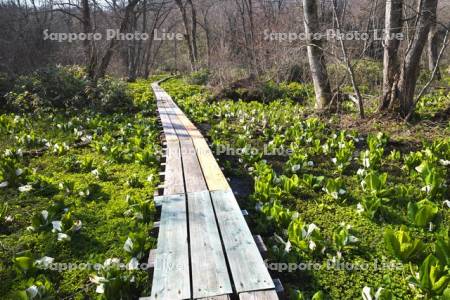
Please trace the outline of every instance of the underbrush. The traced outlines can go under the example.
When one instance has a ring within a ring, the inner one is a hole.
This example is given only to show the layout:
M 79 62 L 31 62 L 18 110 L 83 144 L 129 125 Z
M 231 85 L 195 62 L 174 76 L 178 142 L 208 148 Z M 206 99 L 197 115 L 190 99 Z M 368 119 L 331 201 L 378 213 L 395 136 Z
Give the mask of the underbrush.
M 155 113 L 156 107 L 152 94 L 149 90 L 150 81 L 140 81 L 127 86 L 123 83 L 114 84 L 113 90 L 109 91 L 107 86 L 102 86 L 98 92 L 103 101 L 101 113 L 83 109 L 61 111 L 48 102 L 46 112 L 35 111 L 31 113 L 8 113 L 0 116 L 0 282 L 0 293 L 3 299 L 133 299 L 150 294 L 150 280 L 148 270 L 142 267 L 147 261 L 149 250 L 155 247 L 156 240 L 150 236 L 155 212 L 153 194 L 159 180 L 160 147 L 158 143 L 159 130 Z M 124 111 L 104 114 L 108 105 L 116 101 L 110 92 L 123 97 L 126 93 L 141 112 Z M 36 95 L 43 93 L 54 93 L 43 89 L 33 90 Z M 77 94 L 75 89 L 64 99 L 73 99 Z M 123 88 L 119 93 L 113 92 Z M 38 83 L 30 85 L 37 87 Z
M 414 150 L 407 147 L 397 148 L 398 141 L 381 132 L 362 134 L 355 130 L 337 130 L 333 124 L 317 118 L 305 117 L 305 107 L 290 100 L 279 100 L 268 103 L 221 100 L 210 102 L 201 87 L 188 85 L 181 80 L 170 80 L 162 85 L 207 136 L 226 173 L 237 184 L 232 188 L 239 191 L 241 182 L 254 182 L 251 194 L 241 199 L 241 205 L 249 211 L 252 218 L 248 219 L 253 234 L 261 234 L 269 247 L 268 266 L 274 278 L 280 277 L 291 299 L 303 299 L 314 296 L 318 299 L 448 299 L 450 292 L 449 254 L 450 200 L 449 184 L 450 140 L 445 134 L 426 139 Z
M 358 81 L 358 85 L 362 88 L 362 92 L 365 93 L 379 90 L 382 85 L 383 79 L 382 75 L 383 73 L 382 71 L 383 67 L 381 63 L 376 61 L 370 60 L 364 59 L 366 60 L 355 60 L 352 62 L 353 64 L 355 75 Z M 342 80 L 346 79 L 343 84 L 351 85 L 351 81 L 347 78 L 348 74 L 345 65 L 341 64 L 329 64 L 328 69 L 329 75 L 332 82 L 332 86 L 335 86 L 339 84 L 342 84 Z
M 95 84 L 88 79 L 85 72 L 81 67 L 75 66 L 65 67 L 61 66 L 40 69 L 30 74 L 20 76 L 13 81 L 10 91 L 4 95 L 6 103 L 10 110 L 18 112 L 27 112 L 44 111 L 54 109 L 84 109 L 88 108 L 103 112 L 109 113 L 129 110 L 133 109 L 133 98 L 126 92 L 127 88 L 125 82 L 108 77 L 100 79 Z
M 236 81 L 227 86 L 211 97 L 213 99 L 217 99 L 221 100 L 226 99 L 237 101 L 241 100 L 247 102 L 255 101 L 265 103 L 284 99 L 307 105 L 311 104 L 314 97 L 313 85 L 294 82 L 288 83 L 285 82 L 278 84 L 273 81 L 260 81 L 254 78 L 248 78 Z

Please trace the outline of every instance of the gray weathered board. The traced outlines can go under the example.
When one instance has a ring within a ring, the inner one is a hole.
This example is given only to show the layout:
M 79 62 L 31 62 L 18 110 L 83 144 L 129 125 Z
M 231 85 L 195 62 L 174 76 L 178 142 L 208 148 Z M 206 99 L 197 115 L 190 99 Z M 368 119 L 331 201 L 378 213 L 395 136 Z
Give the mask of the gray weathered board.
M 185 182 L 186 193 L 190 193 L 203 191 L 207 191 L 207 187 L 199 161 L 195 151 L 195 148 L 191 139 L 181 138 L 180 142 L 182 157 Z
M 278 300 L 278 298 L 277 294 L 275 290 L 271 290 L 267 291 L 247 292 L 239 294 L 239 299 L 242 300 Z
M 185 192 L 183 174 L 182 170 L 181 149 L 179 141 L 167 141 L 166 162 L 164 184 L 164 195 L 181 194 Z
M 232 293 L 231 284 L 222 247 L 219 233 L 209 192 L 205 191 L 194 193 L 188 193 L 189 230 L 191 253 L 192 283 L 193 297 L 196 299 Z
M 186 205 L 186 200 L 184 195 L 175 195 L 165 196 L 162 202 L 161 217 L 155 263 L 155 268 L 152 287 L 152 299 L 191 299 L 189 268 L 189 258 Z
M 235 288 L 238 293 L 244 292 L 270 289 L 274 289 L 275 287 L 246 222 L 242 214 L 238 204 L 231 190 L 226 191 L 212 191 L 211 195 L 220 229 L 226 254 L 230 268 Z

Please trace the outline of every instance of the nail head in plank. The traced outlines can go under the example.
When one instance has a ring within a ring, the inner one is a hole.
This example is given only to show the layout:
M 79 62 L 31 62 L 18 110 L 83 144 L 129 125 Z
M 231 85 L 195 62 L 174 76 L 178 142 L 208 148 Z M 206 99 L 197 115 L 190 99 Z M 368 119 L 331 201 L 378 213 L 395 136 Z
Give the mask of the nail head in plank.
M 219 226 L 223 241 L 226 254 L 230 268 L 233 281 L 236 289 L 238 293 L 259 290 L 275 289 L 275 286 L 266 267 L 264 262 L 246 222 L 242 214 L 238 204 L 231 190 L 225 191 L 212 191 L 211 195 Z
M 191 193 L 187 194 L 189 217 L 189 231 L 191 252 L 191 266 L 193 298 L 202 298 L 233 293 L 225 259 L 223 251 L 218 229 L 210 196 L 208 190 L 203 192 Z
M 152 299 L 187 299 L 191 297 L 189 274 L 189 258 L 187 230 L 186 203 L 184 195 L 173 195 L 169 196 L 165 196 L 164 203 L 161 212 L 161 221 L 159 233 L 152 287 Z

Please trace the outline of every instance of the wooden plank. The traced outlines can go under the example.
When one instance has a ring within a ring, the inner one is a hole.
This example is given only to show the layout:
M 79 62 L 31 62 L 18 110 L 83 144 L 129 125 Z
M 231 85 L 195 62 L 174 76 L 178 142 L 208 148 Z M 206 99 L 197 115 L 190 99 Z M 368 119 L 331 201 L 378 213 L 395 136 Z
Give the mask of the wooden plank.
M 207 187 L 200 164 L 198 160 L 192 140 L 190 139 L 181 138 L 180 143 L 182 156 L 184 179 L 185 177 L 185 183 L 186 193 L 191 193 L 203 191 L 207 190 Z
M 231 281 L 229 276 L 220 238 L 216 220 L 209 192 L 204 190 L 203 192 L 191 193 L 187 194 L 188 204 L 191 263 L 191 269 L 193 297 L 196 299 L 217 296 L 232 293 Z
M 219 190 L 226 190 L 230 188 L 227 180 L 226 179 L 205 139 L 195 126 L 185 115 L 181 110 L 173 101 L 169 96 L 170 100 L 167 102 L 171 102 L 174 107 L 171 111 L 172 111 L 177 115 L 178 119 L 184 127 L 193 141 L 197 155 L 201 165 L 203 172 L 205 178 L 210 191 Z
M 235 288 L 238 293 L 254 291 L 274 289 L 275 286 L 265 265 L 262 257 L 255 242 L 232 191 L 228 190 L 226 191 L 215 191 L 211 192 L 211 196 L 220 230 L 232 276 Z
M 260 235 L 256 235 L 254 236 L 253 237 L 255 242 L 262 256 L 265 256 L 267 254 L 268 250 L 261 236 Z
M 156 249 L 151 249 L 149 253 L 148 262 L 148 267 L 151 269 L 153 269 L 155 265 L 156 257 Z
M 190 287 L 189 264 L 189 257 L 187 224 L 186 201 L 184 195 L 173 195 L 164 197 L 161 215 L 161 223 L 159 232 L 152 288 L 152 299 L 190 299 L 191 295 Z
M 230 186 L 218 164 L 211 150 L 208 146 L 206 140 L 203 138 L 193 138 L 193 142 L 203 171 L 203 173 L 210 191 L 222 190 L 226 190 L 230 189 Z
M 164 196 L 155 196 L 154 199 L 155 207 L 161 207 L 164 200 Z
M 160 101 L 158 101 L 158 106 L 159 116 L 160 116 L 164 134 L 166 138 L 166 140 L 177 140 L 177 137 L 176 132 L 172 125 L 169 115 L 169 114 L 164 104 Z
M 278 294 L 282 293 L 284 292 L 284 288 L 280 279 L 276 278 L 274 279 L 273 280 L 273 281 L 275 285 L 275 289 Z
M 178 139 L 186 138 L 190 138 L 190 136 L 188 132 L 181 121 L 180 121 L 175 112 L 173 108 L 166 108 L 166 112 L 167 111 L 171 121 L 173 128 L 174 128 L 177 135 Z
M 194 138 L 194 137 L 203 138 L 202 134 L 200 132 L 193 123 L 189 120 L 181 109 L 174 103 L 174 110 L 180 120 L 185 127 L 188 132 L 189 132 L 190 136 Z
M 229 300 L 231 299 L 229 295 L 220 295 L 222 296 L 217 296 L 204 298 L 198 299 L 201 300 Z
M 184 185 L 183 170 L 181 156 L 181 148 L 179 143 L 177 139 L 177 141 L 168 141 L 167 144 L 166 162 L 165 171 L 164 195 L 181 194 L 185 192 Z
M 265 291 L 247 292 L 239 294 L 239 299 L 242 300 L 277 300 L 279 299 L 275 290 L 267 290 L 269 291 Z

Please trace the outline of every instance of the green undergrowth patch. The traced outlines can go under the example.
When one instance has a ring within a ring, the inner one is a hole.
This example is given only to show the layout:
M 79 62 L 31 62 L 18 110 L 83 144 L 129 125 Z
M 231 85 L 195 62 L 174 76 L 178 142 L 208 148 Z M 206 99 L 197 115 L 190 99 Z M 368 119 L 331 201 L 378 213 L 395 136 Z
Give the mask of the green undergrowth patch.
M 46 113 L 6 113 L 0 116 L 0 246 L 0 293 L 4 299 L 87 299 L 132 299 L 149 295 L 151 287 L 148 269 L 139 269 L 147 260 L 149 250 L 155 246 L 156 240 L 150 237 L 155 212 L 153 195 L 159 179 L 160 146 L 158 142 L 159 130 L 156 117 L 156 106 L 150 88 L 151 81 L 142 80 L 128 85 L 124 83 L 124 93 L 131 97 L 134 108 L 111 113 L 86 109 L 61 111 L 56 108 L 49 108 Z
M 269 248 L 267 263 L 273 277 L 281 279 L 291 299 L 324 299 L 412 299 L 445 299 L 450 292 L 449 254 L 450 200 L 449 184 L 450 140 L 446 135 L 415 137 L 416 143 L 413 147 L 384 133 L 382 128 L 372 128 L 366 131 L 338 129 L 333 122 L 307 116 L 308 107 L 287 99 L 277 100 L 269 103 L 222 100 L 210 101 L 206 90 L 200 86 L 190 85 L 178 78 L 164 82 L 163 87 L 208 137 L 226 175 L 233 178 L 235 192 L 243 182 L 252 182 L 251 194 L 242 199 L 241 206 L 250 211 L 249 223 L 253 233 L 262 235 Z M 420 105 L 419 114 L 432 113 L 433 109 L 427 110 L 427 105 Z

